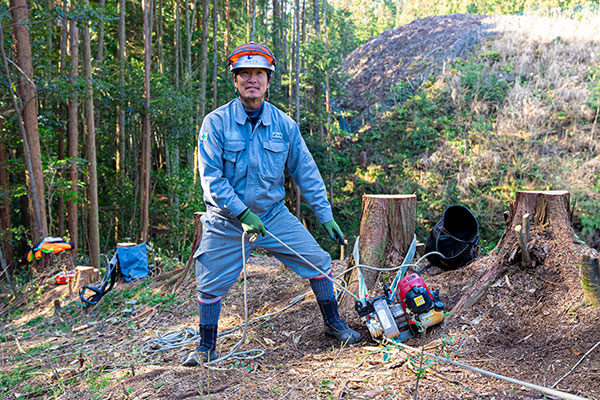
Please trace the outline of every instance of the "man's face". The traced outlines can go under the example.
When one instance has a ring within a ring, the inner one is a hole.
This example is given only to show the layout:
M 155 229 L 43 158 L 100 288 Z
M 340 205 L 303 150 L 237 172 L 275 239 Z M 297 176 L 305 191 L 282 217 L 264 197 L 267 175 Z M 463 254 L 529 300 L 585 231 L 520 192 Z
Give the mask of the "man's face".
M 234 85 L 237 89 L 242 100 L 249 103 L 259 103 L 256 105 L 260 105 L 264 99 L 265 94 L 270 84 L 267 72 L 265 69 L 253 68 L 244 68 L 234 75 L 233 79 Z

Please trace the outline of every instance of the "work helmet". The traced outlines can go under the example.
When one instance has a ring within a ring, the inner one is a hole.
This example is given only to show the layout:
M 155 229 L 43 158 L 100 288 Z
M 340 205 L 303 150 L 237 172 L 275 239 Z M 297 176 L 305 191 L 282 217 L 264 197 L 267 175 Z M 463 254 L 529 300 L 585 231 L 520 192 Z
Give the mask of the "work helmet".
M 261 68 L 266 69 L 271 72 L 275 71 L 276 60 L 271 51 L 267 46 L 253 42 L 249 42 L 236 47 L 227 59 L 227 63 L 231 72 L 243 68 Z

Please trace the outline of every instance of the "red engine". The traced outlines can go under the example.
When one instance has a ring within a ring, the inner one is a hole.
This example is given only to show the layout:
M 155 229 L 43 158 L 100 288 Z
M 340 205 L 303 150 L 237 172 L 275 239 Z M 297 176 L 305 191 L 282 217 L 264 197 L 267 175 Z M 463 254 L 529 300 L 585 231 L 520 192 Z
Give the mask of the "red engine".
M 401 280 L 398 284 L 396 291 L 399 300 L 405 312 L 411 312 L 414 314 L 420 314 L 428 312 L 433 309 L 440 311 L 443 309 L 444 305 L 437 292 L 431 293 L 421 277 L 417 274 L 413 273 L 408 275 Z

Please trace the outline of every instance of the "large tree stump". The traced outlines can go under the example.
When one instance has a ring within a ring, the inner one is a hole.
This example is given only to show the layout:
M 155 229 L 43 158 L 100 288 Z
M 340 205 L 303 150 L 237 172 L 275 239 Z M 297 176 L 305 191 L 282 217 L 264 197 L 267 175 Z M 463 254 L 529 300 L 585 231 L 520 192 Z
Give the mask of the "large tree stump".
M 574 234 L 572 223 L 572 211 L 570 207 L 570 195 L 568 191 L 560 190 L 552 190 L 548 191 L 518 191 L 514 202 L 510 205 L 506 220 L 507 226 L 505 231 L 495 250 L 497 254 L 494 261 L 487 270 L 461 299 L 457 303 L 452 310 L 452 314 L 456 315 L 464 309 L 469 308 L 481 298 L 490 284 L 494 283 L 516 260 L 519 246 L 517 237 L 515 233 L 515 228 L 522 223 L 524 214 L 529 214 L 531 226 L 536 229 L 550 231 L 554 238 L 566 244 L 573 244 Z M 529 248 L 535 239 L 531 237 Z M 536 259 L 532 259 L 533 264 Z
M 91 266 L 77 266 L 75 269 L 76 273 L 75 278 L 75 283 L 76 281 L 75 288 L 80 291 L 84 286 L 88 286 L 94 284 L 100 280 L 100 273 L 98 269 Z
M 360 255 L 360 264 L 368 265 L 379 268 L 396 266 L 402 262 L 414 237 L 416 218 L 416 195 L 363 195 L 362 214 L 361 220 L 359 249 Z M 381 274 L 369 269 L 361 269 L 369 290 L 375 290 Z M 353 293 L 358 293 L 357 271 L 354 269 L 345 275 L 344 279 L 348 284 L 348 289 Z M 354 298 L 345 295 L 340 306 L 345 310 L 354 308 Z M 352 256 L 349 262 L 349 266 L 355 265 Z
M 600 304 L 600 254 L 595 250 L 590 248 L 582 256 L 579 267 L 579 275 L 584 296 L 584 303 L 588 305 L 597 306 Z

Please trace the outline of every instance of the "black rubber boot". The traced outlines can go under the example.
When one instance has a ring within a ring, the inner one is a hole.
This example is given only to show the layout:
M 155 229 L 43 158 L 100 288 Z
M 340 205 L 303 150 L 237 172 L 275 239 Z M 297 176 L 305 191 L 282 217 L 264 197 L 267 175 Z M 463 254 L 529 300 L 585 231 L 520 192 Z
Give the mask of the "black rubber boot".
M 201 338 L 200 344 L 196 349 L 183 359 L 183 366 L 196 366 L 202 363 L 207 363 L 216 359 L 217 359 L 216 346 L 217 331 L 218 329 L 217 325 L 200 325 L 199 331 Z
M 338 304 L 336 299 L 332 301 L 318 302 L 322 314 L 324 319 L 325 333 L 334 337 L 341 342 L 348 344 L 357 343 L 361 338 L 360 334 L 347 326 L 347 325 L 339 315 L 338 310 Z

